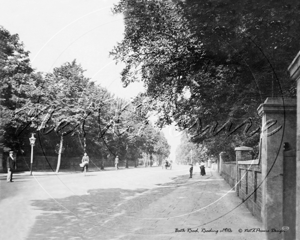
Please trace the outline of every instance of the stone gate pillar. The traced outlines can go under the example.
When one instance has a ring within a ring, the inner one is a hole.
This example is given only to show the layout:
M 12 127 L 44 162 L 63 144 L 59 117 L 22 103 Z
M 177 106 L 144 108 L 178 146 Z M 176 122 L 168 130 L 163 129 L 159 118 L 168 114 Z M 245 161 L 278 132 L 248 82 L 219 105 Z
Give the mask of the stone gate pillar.
M 241 147 L 236 147 L 235 149 L 236 155 L 236 159 L 237 163 L 239 161 L 244 161 L 251 160 L 253 159 L 252 155 L 253 151 L 253 148 L 244 146 L 239 146 Z
M 224 162 L 224 158 L 225 152 L 221 152 L 219 155 L 218 167 L 218 171 L 220 175 L 221 174 L 223 169 L 222 170 Z
M 296 161 L 297 167 L 296 171 L 297 179 L 297 188 L 296 193 L 297 191 L 296 198 L 297 203 L 296 206 L 296 238 L 294 239 L 300 239 L 300 51 L 288 68 L 288 73 L 289 71 L 290 76 L 293 80 L 297 81 L 297 133 L 297 138 Z
M 261 162 L 262 170 L 262 207 L 261 212 L 264 229 L 271 231 L 267 233 L 268 239 L 282 239 L 282 235 L 275 232 L 271 232 L 272 229 L 282 229 L 283 225 L 283 169 L 283 152 L 284 142 L 288 142 L 292 148 L 296 148 L 296 136 L 295 132 L 296 126 L 296 103 L 295 99 L 267 98 L 265 102 L 259 106 L 258 111 L 259 114 L 262 118 L 262 149 L 261 154 L 262 164 Z

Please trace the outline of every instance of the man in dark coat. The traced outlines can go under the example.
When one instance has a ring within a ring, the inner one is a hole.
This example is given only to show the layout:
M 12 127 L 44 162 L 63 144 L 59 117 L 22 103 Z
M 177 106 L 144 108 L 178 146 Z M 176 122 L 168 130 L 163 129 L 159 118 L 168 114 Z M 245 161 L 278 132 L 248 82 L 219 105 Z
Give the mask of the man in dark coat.
M 12 181 L 13 177 L 13 171 L 15 168 L 15 160 L 13 155 L 13 151 L 11 151 L 10 150 L 9 155 L 7 159 L 7 182 L 14 182 Z
M 190 178 L 192 178 L 193 172 L 193 164 L 190 164 L 190 170 L 189 168 L 190 174 Z

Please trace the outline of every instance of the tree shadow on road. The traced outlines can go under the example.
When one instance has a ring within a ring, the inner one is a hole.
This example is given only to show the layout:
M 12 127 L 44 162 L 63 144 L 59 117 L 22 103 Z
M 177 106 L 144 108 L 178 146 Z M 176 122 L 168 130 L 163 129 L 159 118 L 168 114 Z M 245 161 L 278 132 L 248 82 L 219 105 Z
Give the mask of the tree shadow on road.
M 43 211 L 37 218 L 33 227 L 27 239 L 46 239 L 50 238 L 63 239 L 112 239 L 117 234 L 121 234 L 132 231 L 124 226 L 135 218 L 138 213 L 155 201 L 173 191 L 171 188 L 156 188 L 154 189 L 138 189 L 134 190 L 114 189 L 99 189 L 89 190 L 87 195 L 75 196 L 59 199 L 36 200 L 31 203 L 35 209 Z

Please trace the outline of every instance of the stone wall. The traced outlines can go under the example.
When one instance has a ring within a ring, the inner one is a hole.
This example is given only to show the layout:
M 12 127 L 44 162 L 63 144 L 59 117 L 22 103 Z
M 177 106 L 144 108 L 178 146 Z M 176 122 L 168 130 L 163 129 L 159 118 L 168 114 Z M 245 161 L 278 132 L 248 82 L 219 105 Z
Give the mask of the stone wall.
M 260 165 L 257 161 L 253 165 L 245 164 L 237 164 L 249 159 L 249 156 L 252 156 L 250 151 L 242 151 L 236 151 L 236 160 L 228 162 L 224 161 L 219 161 L 221 165 L 220 168 L 221 169 L 220 174 L 229 185 L 233 188 L 235 188 L 237 196 L 242 199 L 245 204 L 254 216 L 261 221 L 262 192 L 261 185 L 262 178 L 261 174 Z M 246 149 L 244 146 L 242 149 Z
M 268 98 L 258 109 L 259 114 L 262 118 L 262 123 L 260 149 L 259 159 L 249 160 L 252 154 L 238 152 L 241 151 L 251 151 L 246 147 L 240 147 L 236 148 L 236 164 L 231 164 L 229 168 L 226 163 L 221 160 L 220 173 L 228 183 L 232 186 L 233 179 L 236 178 L 236 193 L 242 199 L 253 215 L 262 220 L 263 229 L 280 229 L 284 226 L 288 226 L 290 230 L 281 235 L 271 231 L 266 233 L 267 239 L 277 240 L 288 239 L 299 239 L 294 237 L 297 233 L 295 222 L 299 220 L 296 202 L 296 189 L 297 185 L 296 176 L 297 172 L 296 155 L 296 105 L 294 99 Z
M 238 178 L 237 194 L 244 202 L 247 207 L 255 217 L 261 220 L 261 216 L 262 196 L 262 192 L 261 183 L 262 179 L 260 167 L 256 165 L 241 165 L 239 164 L 238 168 L 239 174 L 238 172 L 239 180 Z
M 220 174 L 228 184 L 232 187 L 234 187 L 236 183 L 236 161 L 231 161 L 229 162 L 224 162 L 220 164 L 222 164 L 221 169 L 222 169 L 220 173 Z
M 284 158 L 284 145 L 288 145 L 290 150 L 296 150 L 296 103 L 295 99 L 281 98 L 267 98 L 265 102 L 259 106 L 258 111 L 259 114 L 262 118 L 262 132 L 261 136 L 262 142 L 262 146 L 261 157 L 262 161 L 261 165 L 262 179 L 263 177 L 262 188 L 263 192 L 262 197 L 262 208 L 261 212 L 264 229 L 281 229 L 285 224 L 283 216 L 283 212 L 285 208 L 283 199 L 291 198 L 295 193 L 284 196 L 285 190 L 284 191 L 283 177 L 289 177 L 290 173 L 284 171 L 284 164 L 288 163 Z M 267 232 L 267 239 L 280 239 L 276 233 L 272 232 Z M 295 224 L 293 224 L 288 227 L 293 230 L 289 231 L 290 234 L 295 228 Z M 293 236 L 288 239 L 295 239 Z M 296 182 L 291 183 L 293 186 Z M 292 179 L 288 181 L 293 181 Z

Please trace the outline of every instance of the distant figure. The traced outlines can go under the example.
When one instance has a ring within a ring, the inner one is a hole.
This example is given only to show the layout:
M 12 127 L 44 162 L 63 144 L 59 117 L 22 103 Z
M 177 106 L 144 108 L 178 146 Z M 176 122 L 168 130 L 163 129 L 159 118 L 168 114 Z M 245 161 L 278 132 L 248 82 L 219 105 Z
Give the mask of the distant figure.
M 193 172 L 193 164 L 190 164 L 190 166 L 191 166 L 189 170 L 190 174 L 190 178 L 192 178 Z
M 165 166 L 166 170 L 169 165 L 168 159 L 167 161 L 166 159 Z
M 84 155 L 82 159 L 82 162 L 80 166 L 82 167 L 82 172 L 86 173 L 88 170 L 89 158 L 87 154 L 88 153 L 84 153 Z
M 206 175 L 205 169 L 205 165 L 203 160 L 202 159 L 200 166 L 200 172 L 201 176 L 202 176 Z
M 13 182 L 13 172 L 15 168 L 15 160 L 13 155 L 13 151 L 11 151 L 10 150 L 9 155 L 7 158 L 7 182 Z
M 116 170 L 120 168 L 118 166 L 119 162 L 118 154 L 115 159 L 115 166 Z

